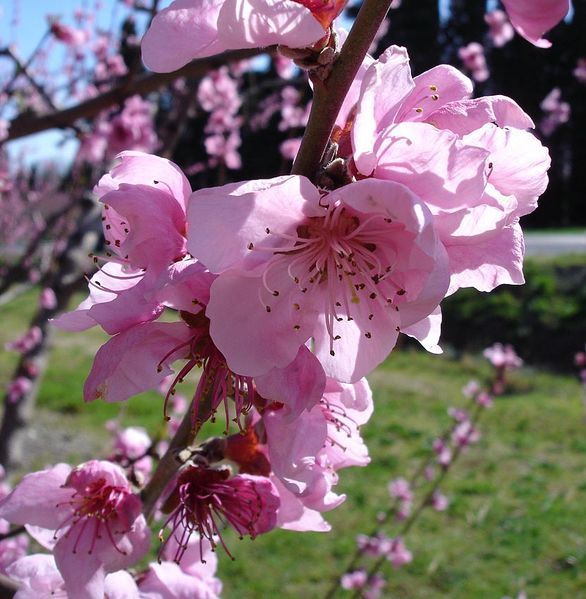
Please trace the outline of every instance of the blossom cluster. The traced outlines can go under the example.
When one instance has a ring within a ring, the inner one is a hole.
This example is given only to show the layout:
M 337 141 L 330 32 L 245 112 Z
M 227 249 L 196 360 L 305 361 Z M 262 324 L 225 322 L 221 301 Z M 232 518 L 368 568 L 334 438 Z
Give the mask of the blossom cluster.
M 93 190 L 102 206 L 105 252 L 93 257 L 99 271 L 89 280 L 89 296 L 74 311 L 60 315 L 53 323 L 68 332 L 99 326 L 111 337 L 98 351 L 83 390 L 85 401 L 123 402 L 144 391 L 166 386 L 162 413 L 181 412 L 194 433 L 218 417 L 225 420 L 225 434 L 185 448 L 175 456 L 181 467 L 156 504 L 161 518 L 160 561 L 135 580 L 125 571 L 146 555 L 151 541 L 144 496 L 156 449 L 140 430 L 118 432 L 111 461 L 92 460 L 75 468 L 62 464 L 27 476 L 0 504 L 0 518 L 21 525 L 53 554 L 17 560 L 5 571 L 26 586 L 36 584 L 33 572 L 43 572 L 43 590 L 90 598 L 113 597 L 127 587 L 126 596 L 154 595 L 168 584 L 205 585 L 205 597 L 220 592 L 211 570 L 199 571 L 196 561 L 219 545 L 230 555 L 224 531 L 227 526 L 252 539 L 277 527 L 298 531 L 328 531 L 323 514 L 345 501 L 335 489 L 341 468 L 366 465 L 370 459 L 359 430 L 373 414 L 372 394 L 365 377 L 391 353 L 402 333 L 416 339 L 430 352 L 440 353 L 441 301 L 464 286 L 488 292 L 500 284 L 522 284 L 523 236 L 518 219 L 534 210 L 547 184 L 548 152 L 528 130 L 535 125 L 510 97 L 492 96 L 471 99 L 472 82 L 451 66 L 441 65 L 413 78 L 406 49 L 393 45 L 376 60 L 366 55 L 337 118 L 329 154 L 321 169 L 328 177 L 290 175 L 193 190 L 184 172 L 169 160 L 135 150 L 123 152 Z M 142 45 L 146 65 L 163 72 L 176 69 L 192 59 L 232 49 L 277 43 L 327 56 L 337 42 L 330 26 L 345 4 L 339 1 L 224 1 L 177 0 L 155 17 Z M 209 113 L 206 146 L 209 156 L 222 158 L 228 168 L 239 168 L 237 128 L 240 104 L 227 71 L 220 70 L 202 80 L 197 95 Z M 155 145 L 148 108 L 132 97 L 103 133 L 108 147 L 128 144 L 150 151 Z M 479 436 L 469 418 L 459 420 L 449 443 L 434 448 L 440 464 L 448 465 L 452 448 L 472 444 Z M 521 0 L 508 9 L 515 29 L 537 44 L 558 13 L 533 27 Z M 378 538 L 375 550 L 398 567 L 412 559 L 401 538 Z M 412 500 L 406 481 L 397 480 L 390 488 L 407 518 Z M 283 128 L 302 126 L 307 116 L 291 96 Z M 187 378 L 193 386 L 189 408 L 173 401 Z M 74 36 L 54 25 L 52 33 L 65 43 L 75 44 Z M 15 343 L 15 349 L 32 341 L 27 336 Z M 445 498 L 438 496 L 436 509 L 445 509 Z

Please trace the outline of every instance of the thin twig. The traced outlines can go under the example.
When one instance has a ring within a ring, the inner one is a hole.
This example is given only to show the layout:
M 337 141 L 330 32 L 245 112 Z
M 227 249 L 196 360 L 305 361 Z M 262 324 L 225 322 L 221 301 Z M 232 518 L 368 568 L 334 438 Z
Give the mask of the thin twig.
M 248 59 L 260 54 L 270 52 L 272 48 L 263 49 L 249 49 L 227 52 L 223 54 L 193 61 L 175 72 L 169 73 L 147 73 L 135 78 L 131 82 L 125 81 L 114 88 L 96 97 L 64 110 L 40 116 L 34 116 L 22 115 L 11 121 L 8 135 L 0 145 L 9 141 L 54 128 L 71 128 L 78 119 L 95 117 L 102 111 L 114 105 L 122 103 L 126 98 L 135 95 L 145 95 L 169 84 L 181 77 L 192 77 L 203 76 L 211 69 L 216 69 L 227 63 Z
M 180 451 L 193 444 L 197 434 L 211 413 L 211 397 L 204 396 L 197 407 L 194 399 L 187 411 L 165 454 L 164 454 L 150 480 L 141 493 L 143 504 L 143 513 L 147 519 L 153 514 L 157 501 L 182 465 L 177 455 Z M 193 414 L 196 407 L 198 418 L 194 421 Z
M 345 97 L 379 28 L 389 9 L 392 0 L 364 0 L 353 26 L 328 78 L 324 81 L 313 77 L 314 91 L 314 99 L 306 131 L 292 169 L 292 174 L 303 175 L 312 179 L 317 171 L 336 119 Z

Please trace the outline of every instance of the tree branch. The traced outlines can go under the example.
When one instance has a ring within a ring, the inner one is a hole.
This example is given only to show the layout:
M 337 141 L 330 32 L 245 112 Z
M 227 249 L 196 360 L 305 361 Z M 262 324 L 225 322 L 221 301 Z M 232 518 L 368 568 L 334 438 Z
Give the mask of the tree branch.
M 205 395 L 201 398 L 199 406 L 196 406 L 194 399 L 183 418 L 179 428 L 172 439 L 167 450 L 158 465 L 149 482 L 142 491 L 141 496 L 143 503 L 143 513 L 147 519 L 152 515 L 157 501 L 177 472 L 182 465 L 178 457 L 178 453 L 192 444 L 203 423 L 207 420 L 211 412 L 211 397 Z M 193 411 L 196 407 L 198 409 L 196 422 L 193 419 Z
M 40 116 L 31 117 L 27 115 L 18 117 L 11 121 L 8 135 L 0 145 L 9 141 L 54 128 L 71 128 L 78 119 L 95 117 L 102 111 L 114 105 L 122 103 L 125 99 L 133 95 L 145 95 L 169 84 L 181 77 L 193 77 L 205 75 L 209 70 L 216 69 L 227 63 L 248 59 L 261 54 L 270 52 L 271 48 L 264 49 L 249 49 L 226 52 L 220 55 L 193 61 L 180 69 L 171 73 L 146 73 L 129 81 L 125 81 L 112 89 L 96 97 L 69 108 Z
M 313 77 L 314 91 L 314 98 L 307 128 L 292 170 L 292 174 L 304 175 L 312 179 L 318 168 L 341 106 L 367 51 L 390 7 L 391 0 L 364 0 L 357 17 L 328 78 L 323 81 Z

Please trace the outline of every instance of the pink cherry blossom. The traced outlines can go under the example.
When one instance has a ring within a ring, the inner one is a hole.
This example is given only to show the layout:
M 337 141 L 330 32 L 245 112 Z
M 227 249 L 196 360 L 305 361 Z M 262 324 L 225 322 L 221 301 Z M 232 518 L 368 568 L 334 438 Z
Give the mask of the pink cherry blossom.
M 559 23 L 566 15 L 570 8 L 569 0 L 503 0 L 503 4 L 514 27 L 520 35 L 538 47 L 547 48 L 552 45 L 548 40 L 542 38 L 543 34 Z
M 33 385 L 32 380 L 25 376 L 18 376 L 7 385 L 6 393 L 7 399 L 10 403 L 15 403 L 19 401 L 31 390 Z
M 423 199 L 433 213 L 435 226 L 448 253 L 451 273 L 449 294 L 461 287 L 472 286 L 487 292 L 502 283 L 517 284 L 523 283 L 522 262 L 524 247 L 522 233 L 518 223 L 519 218 L 535 209 L 539 195 L 545 191 L 550 160 L 547 150 L 525 129 L 533 126 L 531 119 L 509 98 L 494 96 L 471 100 L 466 97 L 472 92 L 472 83 L 447 64 L 436 67 L 412 79 L 406 50 L 393 45 L 365 70 L 351 133 L 354 163 L 362 175 L 403 183 Z
M 402 478 L 398 478 L 391 481 L 388 486 L 389 495 L 394 498 L 404 501 L 413 502 L 413 495 L 410 483 L 406 479 Z
M 484 357 L 488 359 L 495 368 L 502 368 L 511 370 L 520 368 L 523 364 L 523 360 L 517 355 L 514 349 L 511 345 L 504 345 L 500 343 L 495 343 L 490 347 L 485 349 L 483 353 Z
M 33 326 L 29 331 L 19 338 L 13 341 L 6 343 L 4 347 L 8 351 L 15 351 L 21 353 L 26 353 L 30 351 L 39 344 L 43 337 L 41 329 L 37 326 Z
M 582 84 L 586 84 L 586 58 L 579 58 L 577 62 L 576 66 L 573 72 L 574 77 Z M 0 138 L 1 140 L 1 133 Z
M 342 575 L 340 583 L 342 588 L 348 590 L 360 590 L 364 588 L 367 582 L 367 575 L 366 571 L 362 570 L 358 570 Z
M 41 292 L 39 299 L 39 303 L 42 308 L 48 310 L 53 310 L 57 305 L 57 299 L 54 291 L 50 288 L 44 288 Z
M 433 508 L 437 511 L 445 511 L 449 506 L 449 499 L 443 494 L 439 491 L 435 491 L 432 496 L 431 500 L 431 504 Z
M 149 550 L 150 534 L 145 520 L 142 515 L 140 498 L 133 494 L 122 470 L 117 465 L 101 461 L 90 461 L 74 469 L 62 463 L 48 470 L 26 475 L 13 492 L 0 502 L 0 517 L 17 524 L 27 524 L 53 530 L 56 541 L 54 552 L 56 564 L 63 578 L 68 594 L 76 597 L 92 599 L 102 599 L 104 595 L 104 580 L 106 573 L 126 568 L 140 559 Z
M 445 252 L 434 233 L 431 215 L 416 197 L 401 185 L 384 181 L 368 180 L 355 182 L 323 196 L 305 177 L 290 176 L 268 180 L 231 184 L 220 188 L 200 190 L 191 196 L 188 211 L 189 231 L 188 250 L 218 276 L 212 285 L 206 313 L 210 319 L 210 334 L 233 371 L 258 375 L 291 362 L 302 344 L 313 336 L 317 356 L 331 378 L 347 382 L 357 380 L 381 362 L 393 348 L 400 330 L 417 323 L 431 314 L 445 295 L 448 275 Z M 221 250 L 212 240 L 224 239 Z
M 319 19 L 324 10 L 335 9 L 327 15 L 330 22 L 343 7 L 343 3 L 329 0 L 325 5 L 308 0 L 297 2 L 290 0 L 215 0 L 208 2 L 201 0 L 175 0 L 171 5 L 157 14 L 142 41 L 143 60 L 149 69 L 160 72 L 174 71 L 194 59 L 213 55 L 231 49 L 268 46 L 274 44 L 280 44 L 294 48 L 310 46 L 325 36 L 327 25 L 322 24 Z M 168 39 L 173 39 L 173 46 L 169 46 Z M 317 18 L 312 10 L 320 11 Z
M 141 482 L 152 472 L 152 458 L 148 454 L 153 443 L 144 428 L 140 427 L 128 427 L 115 432 L 113 453 L 109 460 L 128 468 L 134 478 Z
M 402 538 L 398 537 L 392 540 L 391 546 L 387 554 L 387 558 L 394 568 L 399 568 L 411 562 L 412 560 L 412 554 L 406 547 Z
M 484 49 L 482 45 L 476 42 L 472 42 L 466 46 L 459 49 L 458 54 L 463 63 L 465 68 L 469 71 L 473 79 L 478 82 L 484 82 L 489 78 L 490 74 L 488 70 L 484 53 Z
M 568 122 L 571 115 L 571 107 L 569 103 L 561 100 L 561 90 L 556 87 L 542 100 L 540 107 L 545 115 L 539 124 L 539 128 L 544 135 L 548 137 L 554 133 L 559 126 Z
M 75 47 L 83 46 L 87 41 L 89 36 L 87 31 L 77 29 L 61 23 L 57 20 L 53 20 L 50 24 L 50 30 L 54 37 L 68 46 Z
M 180 472 L 175 488 L 164 504 L 163 511 L 170 514 L 164 526 L 170 526 L 172 531 L 170 538 L 174 537 L 176 545 L 175 562 L 179 563 L 188 547 L 187 543 L 192 534 L 197 533 L 200 538 L 208 540 L 214 549 L 219 542 L 230 555 L 221 535 L 221 523 L 226 522 L 241 536 L 248 535 L 253 538 L 274 528 L 279 501 L 278 494 L 268 478 L 242 474 L 230 477 L 230 470 L 226 468 L 210 469 L 197 466 L 187 466 Z
M 486 23 L 489 25 L 489 34 L 495 47 L 502 47 L 514 38 L 514 30 L 505 12 L 497 9 L 486 14 L 484 18 Z

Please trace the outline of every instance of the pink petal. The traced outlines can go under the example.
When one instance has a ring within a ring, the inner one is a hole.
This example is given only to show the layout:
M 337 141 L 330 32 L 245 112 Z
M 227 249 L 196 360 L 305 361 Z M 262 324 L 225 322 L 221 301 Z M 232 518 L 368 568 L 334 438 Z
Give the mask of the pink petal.
M 88 553 L 88 547 L 83 547 L 79 552 L 75 549 L 78 535 L 73 535 L 63 536 L 56 545 L 54 551 L 55 561 L 65 583 L 65 588 L 69 596 L 81 599 L 104 599 L 104 592 L 105 569 L 103 565 L 95 554 Z
M 428 316 L 424 319 L 402 329 L 402 332 L 418 340 L 425 349 L 431 353 L 436 354 L 440 354 L 444 352 L 439 345 L 439 340 L 441 332 L 442 313 L 439 306 Z
M 521 227 L 517 224 L 506 228 L 492 237 L 482 242 L 468 245 L 455 245 L 447 246 L 450 263 L 450 268 L 452 273 L 449 292 L 450 294 L 462 287 L 474 287 L 481 291 L 490 291 L 500 284 L 524 284 L 523 269 L 524 242 Z
M 69 501 L 72 495 L 72 491 L 62 487 L 72 468 L 66 464 L 59 464 L 47 470 L 27 474 L 9 495 L 0 501 L 0 517 L 5 519 L 15 524 L 30 524 L 44 528 L 55 530 L 65 521 L 72 511 Z
M 225 0 L 175 0 L 170 6 L 160 11 L 155 17 L 149 29 L 144 36 L 141 44 L 143 61 L 148 68 L 157 72 L 172 72 L 183 66 L 195 58 L 201 58 L 223 52 L 227 47 L 219 41 L 217 19 Z M 172 40 L 172 45 L 168 44 Z
M 262 396 L 270 402 L 279 402 L 285 404 L 289 417 L 292 421 L 304 410 L 310 410 L 322 397 L 326 381 L 325 373 L 319 361 L 315 356 L 306 346 L 302 345 L 294 361 L 283 369 L 274 368 L 265 375 L 254 378 L 257 389 Z
M 217 23 L 219 40 L 225 47 L 231 49 L 268 46 L 274 44 L 278 44 L 294 48 L 300 48 L 310 46 L 321 39 L 325 34 L 324 28 L 302 3 L 289 0 L 226 0 L 221 8 Z
M 310 306 L 300 310 L 295 310 L 294 306 L 302 301 L 299 289 L 293 284 L 287 273 L 274 269 L 274 277 L 269 280 L 274 288 L 282 289 L 279 296 L 273 300 L 271 312 L 267 312 L 259 297 L 259 291 L 263 285 L 261 277 L 244 276 L 235 271 L 227 271 L 212 284 L 210 301 L 205 314 L 210 318 L 210 334 L 216 345 L 225 357 L 230 368 L 236 373 L 256 377 L 267 373 L 273 368 L 286 368 L 296 357 L 300 348 L 311 335 L 317 314 Z
M 136 326 L 113 337 L 98 350 L 90 373 L 84 385 L 84 401 L 92 401 L 99 398 L 109 402 L 123 401 L 143 391 L 154 388 L 167 376 L 172 373 L 170 362 L 187 353 L 186 345 L 192 334 L 189 328 L 182 322 L 175 323 L 146 323 Z
M 216 276 L 208 272 L 202 264 L 192 259 L 185 259 L 170 266 L 169 273 L 169 281 L 157 294 L 157 299 L 166 306 L 178 310 L 183 310 L 194 314 L 207 305 L 209 301 L 210 287 Z
M 477 202 L 482 196 L 486 183 L 485 171 L 489 152 L 471 142 L 463 143 L 456 134 L 446 130 L 440 130 L 425 123 L 402 123 L 390 127 L 380 134 L 374 146 L 376 165 L 373 176 L 380 179 L 391 180 L 405 185 L 429 205 L 451 209 Z
M 329 532 L 332 528 L 324 519 L 320 512 L 307 508 L 298 497 L 289 491 L 277 477 L 273 476 L 271 478 L 278 491 L 281 502 L 277 515 L 277 527 L 289 530 L 303 532 L 307 531 L 318 532 Z
M 162 188 L 169 192 L 179 204 L 185 213 L 188 198 L 191 193 L 191 185 L 179 167 L 169 160 L 154 155 L 136 151 L 123 151 L 116 157 L 119 162 L 110 172 L 102 177 L 93 192 L 100 198 L 108 192 L 118 189 L 120 184 L 139 185 L 146 185 L 158 189 Z
M 139 591 L 133 577 L 127 571 L 118 571 L 106 576 L 104 588 L 105 596 L 109 599 L 139 599 Z
M 393 123 L 403 101 L 411 92 L 415 85 L 411 76 L 408 54 L 405 48 L 391 45 L 367 70 L 363 79 L 357 111 L 352 132 L 352 138 L 354 150 L 354 158 L 357 166 L 362 173 L 369 175 L 374 167 L 374 158 L 372 154 L 372 149 L 377 132 Z
M 164 267 L 185 253 L 185 215 L 182 207 L 165 187 L 156 188 L 146 185 L 121 183 L 117 189 L 104 195 L 100 201 L 114 209 L 128 224 L 129 232 L 125 238 L 114 240 L 114 245 L 120 248 L 119 252 L 133 268 Z
M 520 35 L 538 47 L 546 48 L 551 46 L 550 42 L 542 38 L 543 34 L 551 29 L 561 21 L 566 15 L 570 8 L 569 0 L 503 0 L 503 4 L 514 27 Z
M 551 164 L 551 160 L 548 151 L 535 136 L 528 132 L 515 129 L 503 129 L 490 125 L 486 125 L 480 129 L 465 136 L 463 140 L 467 143 L 487 148 L 491 152 L 490 157 L 492 168 L 489 177 L 490 183 L 500 192 L 506 196 L 513 195 L 518 203 L 517 216 L 521 216 L 532 212 L 537 206 L 537 199 L 546 189 L 548 182 L 547 172 Z
M 403 121 L 423 121 L 441 107 L 449 103 L 462 100 L 470 96 L 473 90 L 473 82 L 457 69 L 449 65 L 439 65 L 417 76 L 413 79 L 415 86 L 411 93 L 406 97 L 394 122 Z
M 267 248 L 277 244 L 292 246 L 292 242 L 277 240 L 277 235 L 268 235 L 266 230 L 276 233 L 294 233 L 297 226 L 307 216 L 318 216 L 319 191 L 305 177 L 285 176 L 272 179 L 231 184 L 216 188 L 203 189 L 193 193 L 189 201 L 188 212 L 189 233 L 187 247 L 189 252 L 212 272 L 219 273 L 230 268 L 242 265 L 249 269 L 263 262 L 270 256 L 268 252 L 249 250 L 248 247 Z M 222 244 L 216 243 L 221 238 Z
M 181 570 L 180 566 L 175 563 L 166 561 L 161 563 L 151 563 L 145 576 L 140 580 L 139 587 L 141 599 L 218 599 L 215 589 L 206 582 Z
M 505 96 L 497 95 L 449 103 L 430 115 L 427 121 L 431 124 L 441 129 L 448 129 L 460 135 L 464 135 L 471 132 L 488 123 L 493 123 L 500 127 L 512 127 L 520 129 L 534 128 L 534 124 L 531 118 L 511 99 Z

